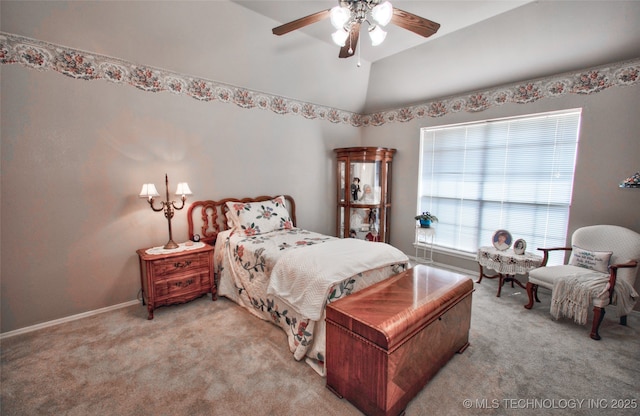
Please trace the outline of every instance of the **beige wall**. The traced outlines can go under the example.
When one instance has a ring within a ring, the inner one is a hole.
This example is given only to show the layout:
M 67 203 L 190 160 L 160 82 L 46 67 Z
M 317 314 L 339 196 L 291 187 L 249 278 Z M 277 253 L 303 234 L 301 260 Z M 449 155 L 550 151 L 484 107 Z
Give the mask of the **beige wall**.
M 137 197 L 142 183 L 153 182 L 163 192 L 164 174 L 168 172 L 172 194 L 177 181 L 188 181 L 193 192 L 192 200 L 288 193 L 296 198 L 299 225 L 328 234 L 334 233 L 332 202 L 335 198 L 333 174 L 333 148 L 360 143 L 359 130 L 346 125 L 283 115 L 258 109 L 246 110 L 231 104 L 201 102 L 167 93 L 147 93 L 132 87 L 100 81 L 78 81 L 51 71 L 42 72 L 15 65 L 4 65 L 2 69 L 2 187 L 1 226 L 2 268 L 1 295 L 3 332 L 133 300 L 139 289 L 139 271 L 135 249 L 165 244 L 168 237 L 166 221 L 161 213 L 152 212 L 147 203 Z M 186 210 L 178 212 L 173 222 L 174 240 L 186 240 Z
M 440 118 L 423 118 L 404 123 L 387 124 L 383 126 L 366 128 L 363 139 L 365 145 L 391 145 L 398 149 L 394 162 L 392 228 L 391 243 L 408 254 L 414 253 L 413 242 L 414 217 L 417 207 L 416 203 L 419 157 L 420 128 L 441 125 L 573 108 L 583 108 L 575 176 L 575 180 L 568 233 L 582 226 L 596 224 L 611 224 L 624 226 L 640 233 L 640 189 L 619 189 L 619 181 L 640 170 L 640 118 L 637 111 L 640 106 L 640 85 L 629 87 L 612 88 L 596 94 L 584 95 L 571 94 L 556 98 L 547 98 L 528 104 L 508 104 L 477 113 L 463 112 L 449 114 Z M 436 253 L 434 260 L 469 270 L 477 270 L 477 265 L 473 260 Z M 636 283 L 636 287 L 640 292 L 640 278 Z
M 398 151 L 394 161 L 391 243 L 412 255 L 420 127 L 560 109 L 583 107 L 583 117 L 569 232 L 581 226 L 598 223 L 619 224 L 640 232 L 640 190 L 618 189 L 619 180 L 638 169 L 640 119 L 632 111 L 640 105 L 640 86 L 612 88 L 592 95 L 570 95 L 523 105 L 510 104 L 477 113 L 460 112 L 439 118 L 426 118 L 359 129 L 339 124 L 219 103 L 206 103 L 166 93 L 149 93 L 127 86 L 100 81 L 77 81 L 51 71 L 42 72 L 15 65 L 2 66 L 2 207 L 2 332 L 8 331 L 133 300 L 139 291 L 139 273 L 135 249 L 164 243 L 167 239 L 166 220 L 136 196 L 142 183 L 152 181 L 161 189 L 165 171 L 174 187 L 178 181 L 189 181 L 196 199 L 286 193 L 296 197 L 300 226 L 329 234 L 334 233 L 334 173 L 333 148 L 360 144 L 396 147 Z M 475 271 L 474 261 L 436 254 L 436 261 Z M 186 216 L 183 210 L 173 222 L 176 241 L 186 240 Z
M 1 333 L 137 299 L 139 272 L 135 249 L 163 244 L 167 239 L 166 219 L 137 197 L 142 182 L 154 182 L 162 193 L 165 172 L 173 187 L 179 181 L 188 181 L 194 194 L 191 200 L 287 193 L 296 197 L 300 226 L 329 234 L 334 233 L 335 204 L 333 148 L 360 144 L 388 146 L 399 149 L 394 162 L 391 243 L 411 255 L 417 186 L 419 127 L 574 107 L 585 108 L 570 229 L 592 223 L 616 223 L 640 231 L 640 191 L 617 189 L 619 180 L 639 169 L 640 86 L 616 88 L 585 96 L 569 95 L 522 105 L 509 104 L 477 113 L 460 112 L 435 119 L 428 118 L 359 129 L 343 124 L 214 102 L 206 103 L 172 93 L 147 93 L 130 86 L 108 82 L 75 80 L 53 71 L 39 71 L 16 64 L 0 65 L 1 135 L 0 241 L 1 281 Z M 369 68 L 356 69 L 351 65 L 333 78 L 310 83 L 303 76 L 309 67 L 326 74 L 321 62 L 335 58 L 335 48 L 327 44 L 326 55 L 298 57 L 295 48 L 285 53 L 284 61 L 260 66 L 279 46 L 273 41 L 266 50 L 249 50 L 242 53 L 242 71 L 233 71 L 227 66 L 238 49 L 220 42 L 224 37 L 198 18 L 190 28 L 202 28 L 204 43 L 181 47 L 179 34 L 154 30 L 168 19 L 189 19 L 194 10 L 179 8 L 170 11 L 173 2 L 163 2 L 149 12 L 138 2 L 116 2 L 114 11 L 92 2 L 2 2 L 2 30 L 96 53 L 262 90 L 266 79 L 278 79 L 291 98 L 313 101 L 314 93 L 333 91 L 344 97 L 329 97 L 329 102 L 349 102 L 345 108 L 357 108 L 364 99 Z M 228 17 L 242 12 L 247 21 L 271 27 L 232 3 L 220 9 L 220 21 L 232 25 Z M 174 221 L 174 240 L 186 240 L 186 211 L 180 211 Z M 475 270 L 473 262 L 438 255 L 437 260 Z M 299 78 L 278 77 L 279 71 L 297 65 Z M 155 25 L 140 24 L 153 17 Z

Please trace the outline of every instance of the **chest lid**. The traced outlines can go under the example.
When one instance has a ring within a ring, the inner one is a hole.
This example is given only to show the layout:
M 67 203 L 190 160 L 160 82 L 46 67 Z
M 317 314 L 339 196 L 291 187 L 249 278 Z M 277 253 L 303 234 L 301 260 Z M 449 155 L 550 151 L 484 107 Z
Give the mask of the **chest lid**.
M 339 325 L 387 350 L 391 350 L 422 329 L 473 291 L 473 281 L 469 277 L 452 272 L 423 265 L 419 265 L 339 300 L 328 305 L 326 313 L 327 320 Z

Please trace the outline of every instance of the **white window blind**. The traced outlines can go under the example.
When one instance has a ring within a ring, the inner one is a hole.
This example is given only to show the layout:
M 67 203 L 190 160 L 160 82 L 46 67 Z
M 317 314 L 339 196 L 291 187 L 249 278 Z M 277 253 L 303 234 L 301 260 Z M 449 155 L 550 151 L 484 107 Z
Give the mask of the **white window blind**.
M 421 129 L 421 154 L 417 212 L 429 211 L 438 217 L 436 245 L 464 252 L 475 253 L 480 246 L 491 245 L 493 233 L 499 229 L 507 229 L 515 240 L 521 238 L 527 242 L 527 251 L 535 252 L 538 247 L 556 247 L 565 245 L 572 194 L 575 162 L 578 143 L 581 109 L 511 118 Z M 550 264 L 561 264 L 564 256 L 560 254 L 550 259 Z

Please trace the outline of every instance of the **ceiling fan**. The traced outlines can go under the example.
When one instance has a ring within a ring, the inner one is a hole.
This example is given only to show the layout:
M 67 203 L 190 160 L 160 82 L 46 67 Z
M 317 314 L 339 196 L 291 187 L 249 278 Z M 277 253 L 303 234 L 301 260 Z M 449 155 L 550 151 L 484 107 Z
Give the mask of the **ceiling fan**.
M 359 39 L 359 34 L 362 23 L 367 22 L 369 26 L 368 32 L 374 46 L 379 45 L 386 38 L 386 32 L 379 26 L 385 26 L 390 22 L 424 37 L 429 37 L 438 31 L 440 24 L 399 9 L 393 7 L 389 1 L 375 0 L 338 0 L 339 5 L 327 10 L 320 11 L 271 29 L 274 35 L 282 35 L 330 17 L 332 25 L 337 29 L 332 35 L 333 42 L 341 46 L 339 58 L 347 58 L 353 56 Z

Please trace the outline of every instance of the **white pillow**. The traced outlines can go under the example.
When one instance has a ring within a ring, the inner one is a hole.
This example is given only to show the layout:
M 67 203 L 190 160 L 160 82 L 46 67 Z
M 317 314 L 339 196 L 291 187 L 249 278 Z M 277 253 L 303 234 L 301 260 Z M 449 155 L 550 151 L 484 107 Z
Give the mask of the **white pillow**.
M 235 228 L 247 235 L 253 235 L 266 233 L 277 230 L 293 228 L 293 223 L 285 204 L 285 198 L 281 196 L 273 199 L 265 201 L 244 203 L 231 201 L 226 203 L 229 210 L 228 220 L 233 222 Z
M 239 228 L 238 221 L 238 216 L 230 211 L 227 211 L 225 215 L 226 217 L 227 224 L 227 228 L 230 229 Z
M 572 248 L 572 252 L 568 264 L 604 273 L 609 273 L 609 264 L 612 253 L 611 251 L 606 252 L 604 251 L 592 251 L 580 248 L 574 245 Z

